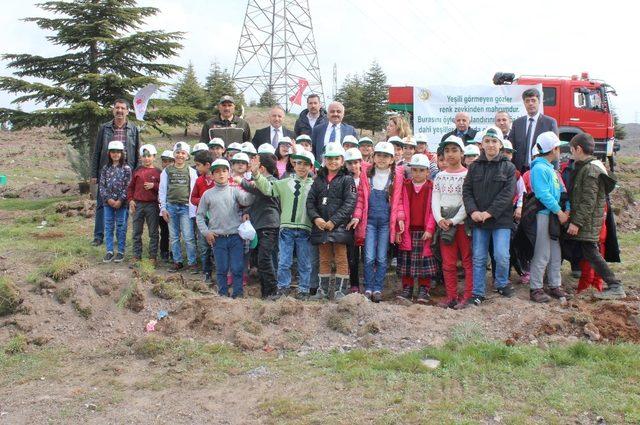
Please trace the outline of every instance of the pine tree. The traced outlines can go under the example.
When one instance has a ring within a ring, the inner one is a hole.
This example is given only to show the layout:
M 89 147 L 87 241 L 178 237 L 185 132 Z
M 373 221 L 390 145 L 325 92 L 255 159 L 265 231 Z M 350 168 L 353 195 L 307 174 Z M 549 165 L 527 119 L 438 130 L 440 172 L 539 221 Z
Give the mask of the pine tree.
M 276 105 L 276 101 L 271 91 L 267 89 L 263 93 L 260 97 L 259 101 L 258 106 L 263 107 L 271 107 Z
M 362 127 L 372 131 L 375 135 L 375 131 L 380 130 L 385 126 L 387 105 L 388 88 L 385 74 L 379 64 L 374 61 L 364 77 L 364 92 L 362 100 L 363 119 L 363 123 Z
M 184 136 L 187 136 L 189 124 L 203 121 L 201 117 L 206 118 L 207 114 L 204 108 L 206 102 L 204 89 L 199 83 L 192 63 L 190 61 L 181 79 L 175 86 L 170 93 L 170 97 L 172 104 L 172 111 L 180 122 L 179 125 L 184 125 Z M 163 115 L 163 119 L 167 124 L 171 124 L 169 115 L 166 110 Z
M 336 100 L 341 102 L 345 108 L 345 112 L 344 121 L 358 128 L 363 128 L 365 123 L 364 106 L 363 102 L 364 96 L 364 87 L 363 78 L 357 74 L 353 76 L 347 75 L 341 87 L 336 94 Z
M 236 112 L 239 116 L 241 109 L 244 104 L 244 98 L 238 91 L 234 83 L 231 75 L 226 68 L 222 69 L 218 63 L 214 62 L 211 66 L 210 72 L 206 78 L 205 84 L 206 100 L 206 109 L 211 112 L 217 105 L 220 98 L 225 95 L 231 95 L 235 100 Z
M 612 112 L 613 116 L 614 126 L 614 137 L 618 140 L 624 140 L 627 134 L 626 131 L 624 124 L 619 123 L 619 117 L 616 111 L 614 109 Z
M 138 7 L 135 0 L 76 0 L 72 2 L 58 1 L 48 1 L 38 5 L 44 10 L 53 14 L 53 18 L 25 18 L 29 22 L 34 22 L 41 28 L 54 33 L 46 38 L 53 44 L 64 46 L 68 49 L 63 55 L 48 57 L 26 54 L 4 54 L 3 58 L 9 61 L 8 66 L 15 69 L 14 77 L 0 77 L 0 89 L 16 94 L 23 94 L 12 101 L 17 104 L 28 101 L 34 101 L 46 107 L 29 113 L 7 108 L 0 109 L 0 120 L 10 119 L 16 129 L 48 125 L 59 127 L 76 148 L 87 143 L 92 147 L 100 124 L 110 118 L 113 101 L 118 98 L 132 99 L 133 94 L 140 88 L 150 83 L 162 85 L 160 78 L 169 77 L 180 70 L 179 66 L 168 63 L 159 63 L 157 59 L 167 59 L 173 57 L 181 47 L 182 33 L 156 30 L 138 31 L 147 18 L 156 15 L 160 10 L 152 7 Z

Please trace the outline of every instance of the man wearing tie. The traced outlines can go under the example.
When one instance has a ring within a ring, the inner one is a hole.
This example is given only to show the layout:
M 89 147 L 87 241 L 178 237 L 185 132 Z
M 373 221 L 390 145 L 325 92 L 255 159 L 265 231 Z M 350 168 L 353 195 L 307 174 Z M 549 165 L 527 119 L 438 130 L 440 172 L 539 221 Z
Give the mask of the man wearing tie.
M 337 141 L 341 143 L 345 136 L 350 135 L 357 137 L 357 133 L 354 127 L 342 122 L 344 115 L 344 106 L 339 102 L 335 101 L 330 104 L 328 108 L 328 117 L 329 121 L 314 127 L 312 131 L 312 137 L 313 152 L 317 160 L 322 161 L 325 145 Z
M 511 129 L 508 138 L 512 143 L 515 150 L 513 157 L 514 164 L 519 171 L 524 172 L 530 168 L 531 158 L 531 151 L 536 140 L 539 134 L 549 131 L 551 131 L 558 135 L 558 128 L 556 120 L 539 112 L 540 104 L 540 93 L 536 88 L 524 90 L 522 97 L 527 115 L 518 118 L 514 121 Z
M 269 115 L 270 126 L 257 130 L 252 140 L 252 142 L 256 149 L 261 145 L 267 143 L 271 144 L 277 150 L 279 141 L 284 137 L 294 138 L 294 133 L 290 130 L 282 126 L 283 121 L 285 114 L 285 112 L 281 106 L 275 106 L 271 108 Z

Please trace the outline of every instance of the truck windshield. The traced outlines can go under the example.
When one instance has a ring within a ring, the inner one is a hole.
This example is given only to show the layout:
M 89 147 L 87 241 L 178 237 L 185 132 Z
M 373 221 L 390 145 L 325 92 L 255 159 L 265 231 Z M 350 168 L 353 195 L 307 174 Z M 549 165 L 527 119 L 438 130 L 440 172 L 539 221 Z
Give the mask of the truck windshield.
M 574 91 L 574 104 L 576 108 L 595 110 L 600 111 L 604 111 L 605 109 L 606 100 L 603 99 L 603 94 L 602 90 L 598 89 L 593 89 L 581 88 Z

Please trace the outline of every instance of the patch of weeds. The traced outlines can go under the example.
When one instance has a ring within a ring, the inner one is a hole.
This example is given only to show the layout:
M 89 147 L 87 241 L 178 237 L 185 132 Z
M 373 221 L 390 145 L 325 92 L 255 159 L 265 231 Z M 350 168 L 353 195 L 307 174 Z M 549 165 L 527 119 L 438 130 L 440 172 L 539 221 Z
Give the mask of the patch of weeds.
M 259 404 L 258 408 L 273 418 L 282 419 L 298 419 L 298 420 L 319 410 L 319 406 L 310 402 L 302 400 L 294 400 L 290 398 L 280 397 L 268 400 Z
M 159 277 L 156 273 L 156 270 L 153 264 L 148 259 L 143 259 L 138 262 L 136 269 L 134 269 L 134 275 L 139 278 L 143 282 L 150 282 L 151 284 L 155 284 L 159 282 Z
M 184 294 L 182 289 L 180 285 L 175 282 L 169 281 L 162 281 L 153 285 L 151 291 L 156 297 L 169 300 L 174 299 L 180 299 L 184 298 Z
M 0 316 L 3 316 L 15 313 L 19 308 L 23 301 L 18 288 L 11 280 L 5 276 L 0 276 Z
M 153 358 L 162 354 L 166 352 L 170 347 L 170 343 L 166 340 L 152 335 L 141 338 L 134 343 L 132 348 L 134 352 L 138 357 L 145 358 Z
M 333 330 L 347 335 L 351 333 L 351 328 L 347 319 L 342 315 L 336 311 L 332 311 L 327 315 L 326 322 L 328 327 Z
M 260 307 L 259 314 L 260 312 L 260 320 L 264 323 L 270 323 L 275 324 L 279 322 L 282 317 L 289 315 L 294 315 L 302 312 L 303 308 L 302 303 L 289 297 L 284 297 L 272 303 L 263 303 Z
M 17 198 L 15 199 L 6 199 L 0 200 L 0 210 L 12 211 L 16 211 L 20 210 L 29 211 L 41 210 L 56 204 L 61 201 L 73 201 L 80 198 L 76 196 L 70 196 L 66 197 L 54 197 L 34 200 Z
M 54 297 L 57 302 L 61 304 L 66 304 L 66 303 L 71 297 L 74 293 L 73 289 L 69 287 L 60 287 L 62 288 L 57 288 L 54 292 Z
M 27 338 L 21 334 L 17 334 L 8 341 L 4 348 L 4 352 L 7 354 L 12 355 L 23 353 L 25 352 L 28 344 Z
M 57 258 L 48 266 L 43 271 L 46 276 L 51 278 L 55 281 L 58 282 L 68 278 L 76 274 L 88 266 L 87 260 L 80 258 L 69 256 L 63 256 Z
M 137 313 L 144 309 L 144 296 L 139 287 L 135 279 L 131 284 L 125 287 L 120 298 L 117 303 L 117 306 L 122 309 L 123 308 L 127 308 Z
M 262 333 L 263 332 L 263 328 L 261 324 L 259 323 L 251 320 L 247 320 L 242 323 L 242 326 L 245 331 L 254 335 L 258 335 Z
M 71 303 L 76 311 L 82 318 L 86 319 L 90 318 L 92 314 L 92 310 L 90 306 L 83 306 L 78 299 L 72 299 Z

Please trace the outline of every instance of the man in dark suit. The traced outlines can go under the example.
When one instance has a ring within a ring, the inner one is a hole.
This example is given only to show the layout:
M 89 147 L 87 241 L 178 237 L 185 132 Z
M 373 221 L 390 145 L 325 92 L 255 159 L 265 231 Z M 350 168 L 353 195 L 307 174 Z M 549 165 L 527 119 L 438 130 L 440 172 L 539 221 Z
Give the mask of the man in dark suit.
M 512 143 L 515 150 L 513 160 L 517 170 L 524 172 L 530 168 L 531 158 L 531 150 L 538 136 L 542 133 L 549 131 L 558 134 L 558 127 L 555 119 L 544 115 L 539 112 L 540 102 L 540 93 L 537 89 L 534 88 L 523 91 L 522 98 L 528 115 L 517 118 L 514 122 L 511 129 L 508 138 Z
M 445 140 L 452 135 L 456 136 L 462 139 L 466 147 L 468 142 L 474 140 L 477 132 L 474 129 L 470 128 L 471 118 L 469 114 L 465 112 L 458 112 L 455 116 L 454 121 L 456 128 L 450 132 L 443 135 L 441 139 L 441 144 Z
M 294 133 L 290 130 L 282 126 L 282 124 L 285 114 L 285 112 L 281 106 L 275 106 L 271 108 L 269 115 L 270 126 L 257 130 L 254 135 L 252 142 L 256 149 L 261 145 L 266 143 L 270 144 L 277 149 L 279 141 L 284 137 L 294 138 Z
M 320 125 L 316 125 L 313 129 L 311 137 L 312 139 L 313 152 L 316 159 L 321 162 L 322 160 L 325 145 L 332 142 L 342 142 L 345 136 L 350 135 L 357 137 L 357 133 L 354 127 L 342 122 L 344 115 L 344 106 L 339 102 L 333 102 L 329 105 L 328 112 L 328 121 Z
M 327 114 L 320 101 L 319 95 L 315 94 L 310 94 L 307 98 L 307 108 L 300 113 L 298 118 L 295 123 L 294 132 L 296 137 L 302 134 L 306 134 L 311 136 L 313 128 L 317 125 L 320 125 L 327 121 Z

